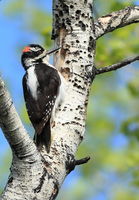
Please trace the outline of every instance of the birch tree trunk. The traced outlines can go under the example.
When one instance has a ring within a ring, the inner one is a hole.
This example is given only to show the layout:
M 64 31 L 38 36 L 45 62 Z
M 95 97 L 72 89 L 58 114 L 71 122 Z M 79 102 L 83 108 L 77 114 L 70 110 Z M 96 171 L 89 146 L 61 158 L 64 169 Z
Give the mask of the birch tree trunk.
M 115 12 L 100 18 L 94 22 L 92 14 L 93 14 L 93 0 L 78 0 L 74 1 L 70 0 L 53 0 L 53 30 L 52 37 L 54 40 L 56 46 L 61 46 L 61 49 L 55 57 L 54 64 L 66 79 L 66 93 L 64 101 L 60 107 L 55 118 L 55 122 L 52 128 L 52 143 L 49 155 L 43 148 L 39 153 L 32 140 L 28 135 L 21 122 L 17 114 L 11 99 L 2 80 L 0 80 L 0 124 L 4 134 L 10 144 L 13 154 L 13 159 L 10 170 L 11 172 L 6 186 L 0 198 L 0 200 L 44 200 L 51 200 L 55 199 L 62 184 L 65 178 L 76 165 L 82 164 L 87 162 L 90 158 L 84 158 L 80 160 L 75 160 L 75 154 L 79 145 L 83 139 L 85 130 L 86 111 L 87 107 L 89 92 L 92 82 L 97 74 L 117 69 L 126 65 L 139 59 L 139 56 L 129 59 L 123 61 L 114 65 L 97 69 L 94 63 L 96 44 L 97 39 L 106 33 L 129 24 L 139 22 L 139 7 L 127 8 L 123 10 Z

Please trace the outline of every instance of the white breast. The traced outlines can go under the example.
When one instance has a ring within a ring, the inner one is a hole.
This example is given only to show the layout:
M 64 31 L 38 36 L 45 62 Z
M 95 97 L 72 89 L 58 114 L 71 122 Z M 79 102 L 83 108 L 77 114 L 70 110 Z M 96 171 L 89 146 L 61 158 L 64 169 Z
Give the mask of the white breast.
M 29 67 L 27 71 L 27 86 L 31 93 L 32 97 L 36 100 L 37 100 L 37 89 L 39 85 L 39 83 L 37 79 L 37 77 L 35 71 L 35 67 L 33 66 L 31 67 Z

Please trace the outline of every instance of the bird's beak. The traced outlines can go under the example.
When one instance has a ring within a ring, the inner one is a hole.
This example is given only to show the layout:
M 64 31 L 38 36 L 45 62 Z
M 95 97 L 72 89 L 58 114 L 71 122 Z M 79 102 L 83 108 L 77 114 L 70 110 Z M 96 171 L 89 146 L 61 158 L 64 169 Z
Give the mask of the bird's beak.
M 62 48 L 60 47 L 58 47 L 58 48 L 47 51 L 48 56 L 49 55 L 53 53 L 54 53 L 60 49 Z

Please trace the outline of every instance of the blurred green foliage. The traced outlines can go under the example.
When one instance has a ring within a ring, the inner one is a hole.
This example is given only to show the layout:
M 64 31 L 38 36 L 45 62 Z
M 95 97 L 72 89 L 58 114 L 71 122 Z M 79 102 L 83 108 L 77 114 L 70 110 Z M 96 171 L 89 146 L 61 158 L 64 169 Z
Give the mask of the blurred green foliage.
M 85 165 L 79 167 L 67 177 L 66 185 L 63 185 L 58 198 L 59 200 L 63 199 L 70 200 L 95 200 L 99 199 L 112 200 L 139 200 L 139 134 L 139 81 L 138 77 L 139 73 L 138 67 L 139 63 L 136 63 L 119 70 L 119 71 L 104 74 L 97 77 L 92 86 L 88 109 L 86 136 L 84 142 L 81 144 L 77 153 L 77 157 L 81 158 L 87 155 L 91 155 L 91 161 Z M 109 65 L 127 57 L 138 54 L 139 50 L 138 40 L 139 30 L 139 26 L 134 24 L 115 31 L 104 36 L 97 41 L 96 60 L 96 66 L 100 67 Z M 50 14 L 30 3 L 24 0 L 13 0 L 7 6 L 5 13 L 11 16 L 20 15 L 26 12 L 25 23 L 25 28 L 32 30 L 42 36 L 45 47 L 49 47 L 53 44 L 51 40 L 52 20 Z M 122 0 L 111 0 L 104 4 L 104 0 L 97 0 L 95 3 L 95 18 L 109 13 L 116 10 L 124 8 L 126 6 L 133 6 L 135 1 L 131 0 L 126 1 Z M 21 111 L 21 115 L 25 123 L 29 124 L 29 121 L 24 107 L 22 106 Z M 0 176 L 6 172 L 4 168 L 0 172 Z M 7 161 L 10 158 L 6 157 Z

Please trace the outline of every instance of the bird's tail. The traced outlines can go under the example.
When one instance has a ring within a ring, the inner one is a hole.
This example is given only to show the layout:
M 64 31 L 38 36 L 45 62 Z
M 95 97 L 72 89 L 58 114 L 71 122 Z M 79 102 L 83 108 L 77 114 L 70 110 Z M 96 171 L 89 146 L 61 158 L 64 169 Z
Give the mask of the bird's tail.
M 41 150 L 43 145 L 44 145 L 48 154 L 50 152 L 51 140 L 51 132 L 50 121 L 49 119 L 42 130 L 43 131 L 39 134 L 35 133 L 34 138 L 34 140 L 39 150 Z

